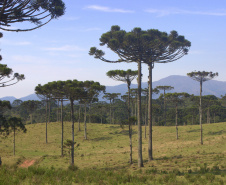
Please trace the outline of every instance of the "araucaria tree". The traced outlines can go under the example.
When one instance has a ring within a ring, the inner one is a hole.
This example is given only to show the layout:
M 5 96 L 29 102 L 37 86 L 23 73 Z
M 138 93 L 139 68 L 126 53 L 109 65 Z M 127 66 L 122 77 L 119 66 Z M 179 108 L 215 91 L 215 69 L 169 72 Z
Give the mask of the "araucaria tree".
M 94 47 L 91 48 L 89 54 L 94 56 L 94 57 L 110 63 L 119 62 L 134 62 L 138 63 L 138 114 L 137 118 L 138 124 L 138 166 L 141 167 L 143 166 L 142 152 L 142 140 L 141 117 L 141 63 L 146 63 L 149 67 L 149 127 L 149 147 L 148 152 L 149 156 L 149 160 L 152 160 L 152 126 L 151 117 L 152 91 L 152 70 L 154 66 L 154 63 L 163 63 L 172 62 L 182 57 L 187 54 L 190 47 L 191 43 L 182 36 L 178 35 L 176 31 L 173 31 L 169 34 L 153 29 L 147 30 L 143 30 L 140 28 L 134 28 L 132 31 L 128 32 L 121 30 L 119 26 L 113 26 L 109 32 L 102 34 L 100 41 L 100 45 L 103 46 L 105 45 L 109 48 L 119 56 L 119 61 L 110 61 L 104 58 L 104 52 Z
M 105 92 L 105 86 L 101 85 L 100 84 L 99 82 L 89 81 L 85 81 L 84 80 L 82 89 L 84 92 L 80 97 L 79 99 L 85 104 L 85 108 L 84 121 L 84 138 L 87 139 L 87 131 L 86 114 L 86 105 L 89 104 L 93 103 L 98 101 L 98 97 L 101 92 Z
M 0 29 L 7 31 L 30 31 L 41 27 L 49 22 L 53 19 L 56 19 L 64 14 L 65 10 L 65 5 L 63 1 L 61 0 L 0 0 Z M 29 22 L 35 25 L 31 28 L 13 29 L 9 28 L 13 24 L 17 23 L 21 23 L 22 22 Z
M 183 99 L 189 97 L 189 94 L 187 93 L 182 92 L 184 93 L 169 93 L 165 94 L 165 97 L 167 101 L 171 101 L 175 106 L 175 118 L 176 134 L 176 139 L 180 138 L 178 136 L 178 104 L 182 103 L 185 100 Z
M 130 104 L 130 87 L 132 80 L 134 80 L 136 77 L 137 79 L 138 71 L 133 71 L 130 69 L 126 70 L 128 71 L 120 70 L 111 70 L 107 72 L 107 76 L 115 80 L 120 81 L 127 83 L 128 91 L 128 119 L 129 131 L 130 147 L 130 164 L 132 164 L 132 131 L 131 124 L 132 122 L 130 120 L 131 115 Z
M 190 73 L 188 73 L 186 74 L 194 80 L 198 81 L 200 84 L 200 93 L 199 110 L 199 115 L 200 129 L 201 145 L 203 144 L 203 140 L 202 123 L 202 87 L 203 83 L 214 78 L 214 77 L 218 76 L 218 75 L 217 71 L 216 73 L 203 71 L 194 71 Z
M 6 64 L 0 64 L 0 87 L 5 87 L 13 85 L 25 79 L 25 76 L 22 74 L 17 73 L 13 73 L 13 71 L 10 67 L 9 69 Z
M 68 80 L 64 82 L 63 91 L 63 92 L 65 96 L 70 102 L 71 111 L 72 133 L 72 143 L 74 143 L 74 121 L 75 123 L 74 114 L 74 102 L 75 100 L 79 100 L 85 93 L 83 89 L 83 82 L 82 82 L 75 80 Z M 74 144 L 72 144 L 71 151 L 71 164 L 73 167 L 74 163 Z
M 104 93 L 106 94 L 102 97 L 105 99 L 109 100 L 110 102 L 110 110 L 109 115 L 110 113 L 109 117 L 110 115 L 110 124 L 112 124 L 112 105 L 117 97 L 121 94 L 119 93 Z M 114 112 L 113 114 L 113 125 L 114 123 Z
M 163 94 L 164 98 L 163 96 L 164 100 L 164 126 L 166 126 L 166 105 L 165 96 L 165 92 L 171 90 L 175 88 L 171 86 L 156 86 L 157 89 L 162 90 L 163 90 Z
M 14 137 L 13 141 L 14 145 L 13 149 L 13 153 L 15 156 L 15 139 L 16 131 L 19 131 L 20 130 L 24 132 L 25 134 L 27 130 L 22 122 L 23 121 L 19 118 L 15 117 L 11 117 L 7 120 L 9 131 L 9 132 L 12 131 L 13 133 L 13 139 Z

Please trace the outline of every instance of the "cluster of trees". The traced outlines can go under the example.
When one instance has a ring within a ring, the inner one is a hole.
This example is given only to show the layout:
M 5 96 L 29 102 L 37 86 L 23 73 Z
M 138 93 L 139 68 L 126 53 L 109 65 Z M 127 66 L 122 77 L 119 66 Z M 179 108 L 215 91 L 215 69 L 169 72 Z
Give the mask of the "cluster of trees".
M 72 122 L 72 130 L 71 151 L 71 164 L 74 165 L 74 134 L 75 110 L 77 110 L 78 130 L 80 130 L 81 110 L 83 105 L 84 136 L 87 140 L 87 127 L 86 125 L 87 109 L 89 113 L 89 120 L 95 119 L 95 122 L 99 122 L 120 123 L 124 123 L 129 125 L 130 148 L 130 161 L 132 164 L 132 124 L 137 124 L 138 128 L 138 166 L 143 167 L 142 146 L 142 125 L 145 125 L 145 138 L 146 136 L 146 127 L 148 124 L 148 136 L 149 140 L 148 157 L 149 161 L 153 160 L 152 137 L 152 128 L 153 122 L 157 125 L 172 125 L 172 119 L 175 119 L 176 135 L 178 140 L 178 125 L 182 122 L 187 125 L 192 119 L 192 124 L 196 124 L 197 112 L 199 112 L 199 123 L 201 127 L 201 144 L 203 144 L 202 137 L 203 110 L 206 111 L 207 118 L 206 122 L 210 123 L 212 116 L 214 121 L 225 121 L 225 95 L 220 99 L 213 96 L 204 96 L 202 99 L 202 83 L 213 78 L 219 74 L 208 72 L 194 72 L 188 73 L 188 76 L 200 82 L 200 96 L 198 97 L 184 93 L 165 93 L 165 91 L 174 88 L 169 86 L 162 86 L 152 89 L 152 72 L 155 63 L 165 63 L 172 62 L 179 59 L 188 53 L 191 43 L 175 31 L 171 31 L 170 34 L 155 29 L 143 30 L 140 28 L 135 28 L 129 32 L 124 31 L 118 26 L 112 26 L 110 31 L 103 34 L 100 39 L 100 45 L 108 48 L 118 55 L 119 59 L 114 61 L 104 58 L 105 53 L 95 47 L 90 48 L 89 54 L 102 61 L 110 63 L 127 62 L 127 63 L 136 62 L 138 66 L 138 71 L 126 70 L 128 71 L 117 70 L 109 71 L 107 74 L 110 78 L 127 83 L 128 89 L 128 94 L 120 97 L 120 93 L 105 93 L 104 98 L 111 102 L 98 102 L 98 97 L 100 93 L 105 91 L 105 87 L 96 82 L 90 81 L 83 82 L 75 80 L 49 82 L 43 86 L 39 84 L 35 89 L 36 93 L 42 101 L 30 101 L 22 102 L 19 100 L 13 102 L 13 107 L 12 111 L 8 111 L 8 119 L 1 113 L 0 132 L 8 134 L 11 126 L 15 133 L 16 123 L 23 125 L 20 119 L 10 115 L 19 115 L 23 118 L 30 114 L 30 123 L 33 123 L 33 115 L 45 113 L 46 131 L 46 143 L 48 142 L 47 131 L 48 122 L 61 119 L 62 125 L 62 156 L 63 154 L 63 122 L 66 118 Z M 13 0 L 0 0 L 0 29 L 7 31 L 30 31 L 41 27 L 53 19 L 63 15 L 65 11 L 65 6 L 62 0 L 29 0 L 25 1 Z M 0 64 L 0 87 L 5 87 L 16 83 L 26 78 L 24 76 L 14 72 L 4 64 Z M 146 64 L 149 70 L 148 83 L 148 89 L 141 89 L 142 68 L 142 64 Z M 36 24 L 31 28 L 16 29 L 14 30 L 10 28 L 11 24 L 23 22 L 27 21 Z M 130 89 L 131 81 L 137 77 L 138 89 Z M 152 100 L 152 93 L 158 93 L 163 90 L 163 94 L 156 100 Z M 1 108 L 11 108 L 8 102 L 2 102 Z M 63 101 L 68 101 L 69 105 L 63 106 Z M 26 131 L 25 127 L 19 126 L 24 131 Z M 59 109 L 59 102 L 61 102 L 61 109 Z M 0 33 L 0 39 L 4 34 Z M 8 76 L 10 80 L 4 80 Z M 109 107 L 109 112 L 105 110 Z M 199 104 L 195 103 L 199 100 Z M 76 106 L 73 102 L 77 102 Z M 70 111 L 68 114 L 66 110 Z

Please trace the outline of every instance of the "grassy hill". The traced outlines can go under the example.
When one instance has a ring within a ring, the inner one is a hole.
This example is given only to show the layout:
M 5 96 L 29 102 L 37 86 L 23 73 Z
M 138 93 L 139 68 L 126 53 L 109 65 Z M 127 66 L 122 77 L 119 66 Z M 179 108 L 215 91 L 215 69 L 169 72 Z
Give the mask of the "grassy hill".
M 75 132 L 75 140 L 79 146 L 75 151 L 75 164 L 79 170 L 68 170 L 70 159 L 67 148 L 65 152 L 65 157 L 60 157 L 61 128 L 60 123 L 50 123 L 48 126 L 48 144 L 45 143 L 45 124 L 41 123 L 39 124 L 27 125 L 27 134 L 20 133 L 16 134 L 16 156 L 13 156 L 13 139 L 12 135 L 5 139 L 0 139 L 0 155 L 4 164 L 0 169 L 0 184 L 12 181 L 3 180 L 13 173 L 18 182 L 24 184 L 32 184 L 33 180 L 36 184 L 42 184 L 48 182 L 47 184 L 64 184 L 63 182 L 71 184 L 115 184 L 134 184 L 146 184 L 150 183 L 155 184 L 222 184 L 226 183 L 226 163 L 225 156 L 226 152 L 225 137 L 226 139 L 225 123 L 207 124 L 203 124 L 204 132 L 204 145 L 200 145 L 200 134 L 198 125 L 179 126 L 179 140 L 176 140 L 176 133 L 175 127 L 160 127 L 154 126 L 153 131 L 153 151 L 154 160 L 150 162 L 147 161 L 148 145 L 148 139 L 143 138 L 143 150 L 144 168 L 138 169 L 137 164 L 137 126 L 133 126 L 133 165 L 129 165 L 129 139 L 127 125 L 122 128 L 118 125 L 88 124 L 88 140 L 84 140 L 83 131 Z M 17 168 L 26 160 L 35 160 L 34 166 L 27 169 Z M 36 173 L 39 169 L 55 172 L 47 177 L 53 181 L 43 181 L 42 177 L 45 173 Z M 65 123 L 65 139 L 71 139 L 71 123 Z M 69 177 L 63 180 L 59 177 L 56 179 L 55 173 L 60 173 L 59 169 L 62 173 L 62 179 L 64 176 L 63 170 L 67 175 L 77 176 L 69 181 Z M 24 174 L 34 173 L 30 178 L 27 174 L 24 178 L 20 179 L 21 169 Z M 92 176 L 90 182 L 86 180 Z M 143 128 L 143 137 L 144 135 L 144 126 Z

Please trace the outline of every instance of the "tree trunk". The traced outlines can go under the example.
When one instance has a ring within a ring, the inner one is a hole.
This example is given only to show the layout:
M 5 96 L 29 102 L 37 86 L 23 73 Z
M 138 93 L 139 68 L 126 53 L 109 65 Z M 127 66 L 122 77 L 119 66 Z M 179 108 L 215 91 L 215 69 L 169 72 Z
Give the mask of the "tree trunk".
M 75 100 L 70 99 L 71 107 L 71 115 L 72 129 L 72 139 L 71 154 L 71 165 L 74 166 L 74 103 L 73 105 L 74 101 Z
M 13 143 L 14 143 L 13 154 L 15 157 L 15 122 L 14 124 L 14 129 L 13 127 L 14 132 L 14 136 Z
M 51 109 L 51 98 L 49 101 L 49 112 L 48 119 L 48 123 L 50 123 L 50 119 Z
M 61 125 L 62 129 L 61 140 L 61 155 L 63 158 L 63 143 L 64 133 L 64 129 L 63 116 L 63 98 L 61 101 Z
M 175 121 L 176 131 L 176 138 L 178 141 L 178 115 L 177 102 L 176 103 L 176 117 Z
M 31 124 L 33 124 L 33 117 L 31 112 Z
M 91 104 L 89 104 L 89 123 L 91 123 Z
M 47 135 L 47 131 L 48 121 L 48 99 L 46 102 L 46 143 L 48 143 Z
M 203 135 L 202 131 L 203 133 L 202 126 L 202 78 L 200 81 L 200 103 L 199 107 L 200 121 L 200 133 L 201 145 L 203 145 Z
M 84 137 L 87 141 L 87 131 L 86 118 L 86 104 L 85 102 L 85 107 L 84 120 Z
M 146 106 L 145 115 L 145 139 L 146 137 L 146 129 L 148 121 L 148 92 L 147 90 L 146 100 L 146 104 L 145 108 Z
M 78 131 L 81 131 L 80 125 L 80 121 L 81 111 L 81 103 L 79 106 L 79 110 L 78 123 Z
M 149 93 L 148 109 L 148 118 L 149 134 L 148 150 L 148 161 L 154 160 L 153 159 L 153 155 L 152 140 L 152 72 L 153 66 L 152 62 L 149 66 L 149 81 L 148 83 L 149 87 L 148 85 Z
M 112 116 L 111 118 L 112 113 L 111 112 L 113 111 L 111 110 L 112 108 L 111 98 L 110 100 L 110 124 L 112 124 Z
M 130 164 L 134 163 L 132 161 L 132 125 L 130 121 L 130 117 L 131 113 L 130 108 L 130 84 L 126 84 L 128 85 L 128 117 L 129 129 L 129 133 L 130 147 Z
M 138 167 L 143 167 L 142 149 L 142 134 L 141 117 L 141 75 L 142 77 L 141 70 L 141 62 L 142 61 L 138 62 L 138 97 L 137 101 L 138 107 L 138 113 L 137 117 L 138 125 Z
M 166 108 L 165 95 L 165 88 L 164 90 L 164 126 L 166 126 Z

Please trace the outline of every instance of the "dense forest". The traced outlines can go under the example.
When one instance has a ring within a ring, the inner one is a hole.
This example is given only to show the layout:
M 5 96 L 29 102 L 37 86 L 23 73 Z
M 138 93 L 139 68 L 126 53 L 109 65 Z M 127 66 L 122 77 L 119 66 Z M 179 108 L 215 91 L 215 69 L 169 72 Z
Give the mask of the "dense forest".
M 48 105 L 48 122 L 60 122 L 61 118 L 60 109 L 60 101 L 53 99 L 51 99 L 50 103 L 43 101 L 37 101 L 31 100 L 27 101 L 15 100 L 12 104 L 7 106 L 7 101 L 1 101 L 1 112 L 5 117 L 14 116 L 22 118 L 23 122 L 27 124 L 46 122 L 46 102 Z M 120 95 L 111 102 L 109 101 L 101 101 L 89 104 L 86 105 L 87 117 L 87 122 L 92 123 L 99 123 L 108 124 L 111 122 L 114 124 L 126 124 L 125 120 L 128 118 L 127 101 L 126 95 L 121 96 Z M 222 122 L 226 121 L 226 95 L 222 96 L 219 98 L 213 95 L 203 96 L 202 102 L 203 114 L 202 118 L 204 123 L 209 123 Z M 177 109 L 178 113 L 178 125 L 192 125 L 199 124 L 199 96 L 188 95 L 190 96 L 180 99 Z M 175 107 L 175 101 L 166 98 L 166 123 L 165 125 L 164 112 L 164 96 L 162 93 L 157 99 L 153 99 L 153 113 L 152 120 L 154 125 L 159 126 L 171 126 L 175 125 L 176 112 Z M 75 120 L 82 122 L 84 122 L 84 111 L 85 105 L 76 101 L 74 106 Z M 69 101 L 65 101 L 63 107 L 63 121 L 71 121 L 71 111 Z M 142 96 L 142 125 L 147 124 L 147 96 Z M 131 106 L 131 114 L 136 117 L 137 112 L 136 107 L 136 89 L 132 89 Z M 169 94 L 174 94 L 172 93 L 166 93 Z M 110 113 L 110 108 L 111 110 L 111 116 Z

